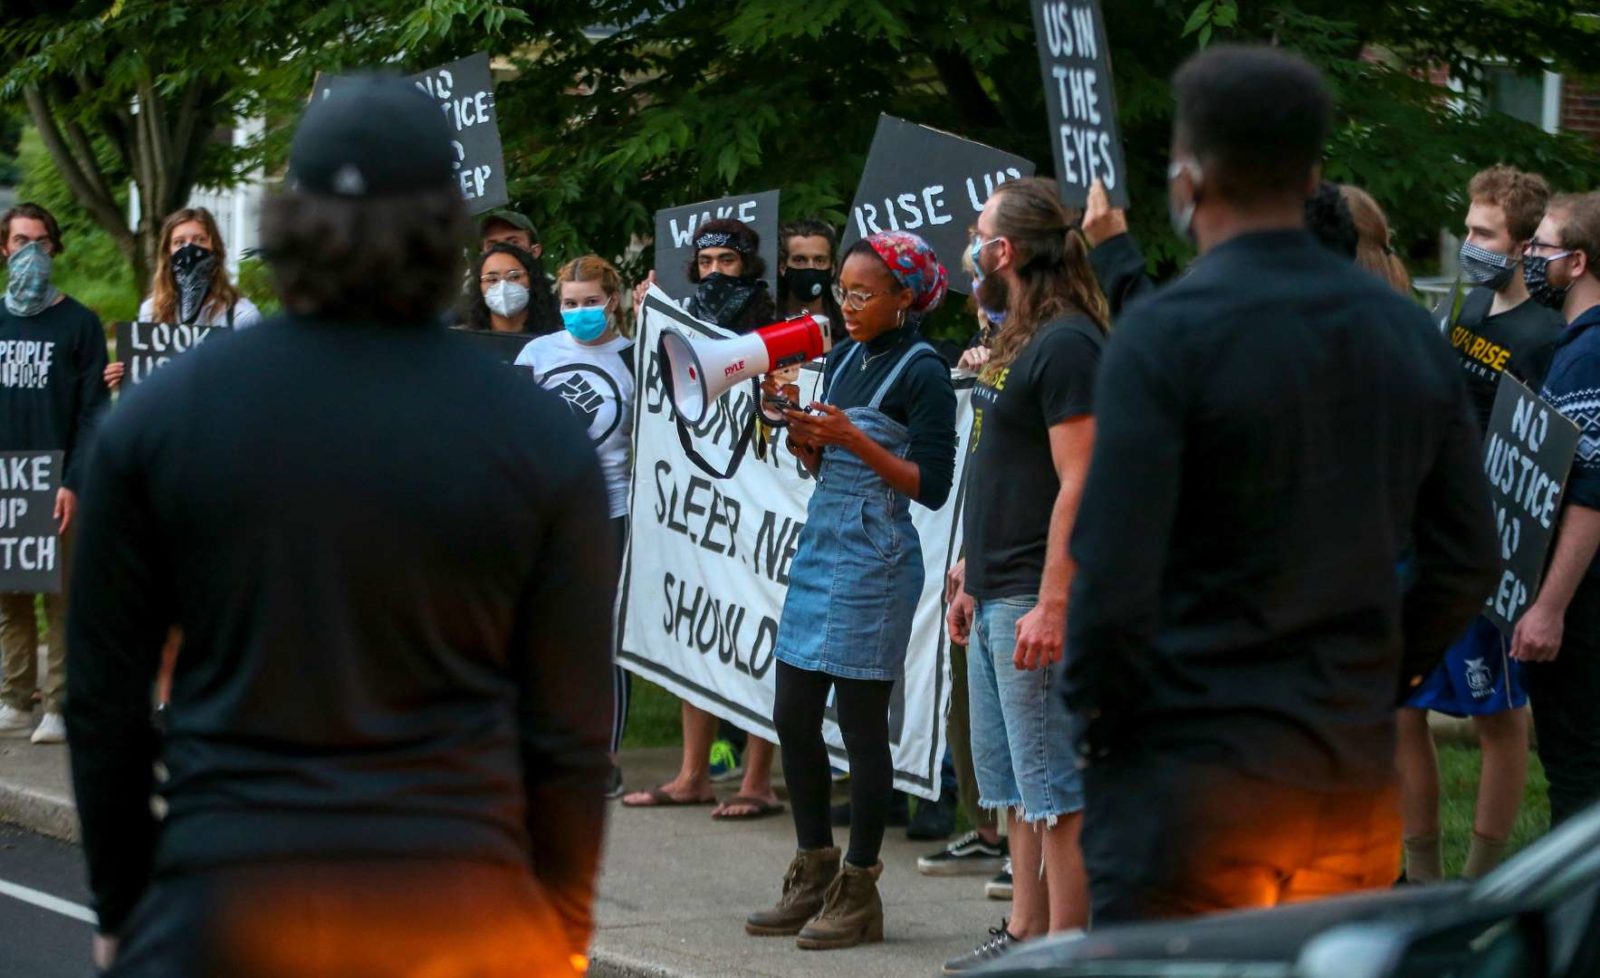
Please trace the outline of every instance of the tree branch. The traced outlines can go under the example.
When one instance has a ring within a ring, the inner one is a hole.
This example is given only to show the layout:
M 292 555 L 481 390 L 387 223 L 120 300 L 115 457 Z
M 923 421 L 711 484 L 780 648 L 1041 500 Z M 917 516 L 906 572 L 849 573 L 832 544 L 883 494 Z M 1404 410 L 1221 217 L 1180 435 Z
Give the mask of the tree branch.
M 126 249 L 133 237 L 115 199 L 104 190 L 104 182 L 92 157 L 82 160 L 76 157 L 64 140 L 47 100 L 35 85 L 24 88 L 24 98 L 45 147 L 76 199 L 103 228 Z M 87 172 L 92 172 L 96 175 L 91 179 Z

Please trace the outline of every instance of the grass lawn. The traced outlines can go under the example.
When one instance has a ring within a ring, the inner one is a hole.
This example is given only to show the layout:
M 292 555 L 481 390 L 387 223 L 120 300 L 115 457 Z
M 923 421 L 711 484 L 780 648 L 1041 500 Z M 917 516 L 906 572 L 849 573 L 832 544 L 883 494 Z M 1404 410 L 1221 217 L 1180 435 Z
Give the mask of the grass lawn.
M 1443 744 L 1439 747 L 1442 792 L 1441 819 L 1445 842 L 1444 854 L 1447 874 L 1458 875 L 1464 866 L 1471 833 L 1479 770 L 1478 751 L 1473 747 Z M 629 722 L 624 747 L 653 747 L 681 744 L 679 700 L 654 684 L 634 676 Z M 1529 779 L 1513 839 L 1513 849 L 1520 849 L 1547 832 L 1549 817 L 1544 774 L 1536 756 L 1531 758 Z

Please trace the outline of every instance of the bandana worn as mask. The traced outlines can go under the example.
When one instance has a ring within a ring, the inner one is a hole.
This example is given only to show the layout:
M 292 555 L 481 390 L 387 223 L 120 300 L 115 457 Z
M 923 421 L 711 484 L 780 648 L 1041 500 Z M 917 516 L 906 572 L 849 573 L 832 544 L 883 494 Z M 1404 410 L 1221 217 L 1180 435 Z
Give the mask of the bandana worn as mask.
M 174 284 L 178 293 L 178 317 L 181 324 L 194 324 L 199 317 L 210 287 L 217 260 L 214 252 L 198 244 L 190 243 L 173 253 L 170 259 Z
M 8 280 L 5 301 L 6 309 L 15 316 L 25 317 L 35 316 L 54 303 L 59 294 L 51 282 L 53 259 L 42 242 L 34 241 L 19 249 L 8 258 Z
M 1475 285 L 1485 286 L 1497 292 L 1504 288 L 1512 279 L 1517 263 L 1514 258 L 1478 246 L 1463 240 L 1459 253 L 1460 266 L 1465 280 Z
M 485 304 L 494 313 L 503 317 L 514 316 L 526 309 L 529 303 L 530 293 L 528 288 L 518 283 L 507 280 L 500 280 L 489 287 L 484 293 Z
M 714 272 L 700 279 L 695 296 L 690 301 L 689 312 L 695 317 L 725 328 L 731 328 L 754 296 L 759 280 L 734 277 L 718 272 Z
M 1548 281 L 1547 272 L 1550 261 L 1565 257 L 1569 252 L 1555 259 L 1530 255 L 1523 257 L 1523 271 L 1525 284 L 1532 299 L 1540 305 L 1561 312 L 1571 286 L 1555 286 Z
M 781 274 L 786 295 L 800 302 L 810 302 L 822 296 L 826 291 L 832 279 L 831 269 L 813 269 L 785 268 Z
M 608 326 L 608 319 L 605 306 L 591 306 L 571 309 L 562 309 L 561 314 L 565 329 L 580 343 L 590 343 L 604 334 Z

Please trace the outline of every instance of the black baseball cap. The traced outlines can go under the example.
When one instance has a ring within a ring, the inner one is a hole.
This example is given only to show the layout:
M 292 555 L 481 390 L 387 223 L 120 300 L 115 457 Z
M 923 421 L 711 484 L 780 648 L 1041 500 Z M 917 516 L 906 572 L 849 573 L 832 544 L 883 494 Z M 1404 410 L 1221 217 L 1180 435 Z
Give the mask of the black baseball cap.
M 291 143 L 288 172 L 289 185 L 297 192 L 357 199 L 381 197 L 442 189 L 453 184 L 453 152 L 449 127 L 438 104 L 410 82 L 395 75 L 370 74 L 339 78 L 323 97 L 315 99 L 305 111 Z
M 539 236 L 536 227 L 529 218 L 517 211 L 502 208 L 490 211 L 481 218 L 479 225 L 480 235 L 486 232 L 491 224 L 498 223 L 503 223 L 529 234 L 530 238 L 537 242 Z

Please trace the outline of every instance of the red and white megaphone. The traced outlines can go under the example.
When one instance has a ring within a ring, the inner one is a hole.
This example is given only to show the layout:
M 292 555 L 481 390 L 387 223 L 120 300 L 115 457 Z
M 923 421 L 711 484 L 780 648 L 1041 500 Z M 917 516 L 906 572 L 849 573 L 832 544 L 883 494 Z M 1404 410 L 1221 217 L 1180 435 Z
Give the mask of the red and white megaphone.
M 742 336 L 726 339 L 692 338 L 673 326 L 665 326 L 658 340 L 659 355 L 666 364 L 665 378 L 677 415 L 691 427 L 701 422 L 716 399 L 742 381 L 822 357 L 830 351 L 832 343 L 829 320 L 823 315 L 805 314 L 760 328 Z

